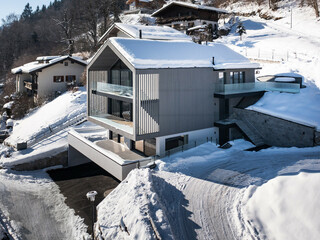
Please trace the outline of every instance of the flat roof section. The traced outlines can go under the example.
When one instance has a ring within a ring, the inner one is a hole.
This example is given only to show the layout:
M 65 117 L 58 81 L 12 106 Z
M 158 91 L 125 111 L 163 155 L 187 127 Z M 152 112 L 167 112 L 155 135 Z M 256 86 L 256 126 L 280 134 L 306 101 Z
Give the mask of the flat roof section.
M 140 160 L 145 157 L 141 152 L 141 154 L 135 151 L 133 151 L 125 147 L 119 143 L 117 143 L 111 140 L 102 140 L 95 143 L 98 146 L 109 151 L 111 151 L 116 154 L 120 157 L 125 160 Z

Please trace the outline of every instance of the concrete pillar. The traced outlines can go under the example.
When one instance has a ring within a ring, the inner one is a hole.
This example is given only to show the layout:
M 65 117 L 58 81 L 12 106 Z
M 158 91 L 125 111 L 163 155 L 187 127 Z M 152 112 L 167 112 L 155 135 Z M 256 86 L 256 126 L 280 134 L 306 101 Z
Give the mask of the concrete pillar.
M 91 161 L 91 160 L 78 151 L 76 149 L 69 145 L 68 152 L 68 166 L 75 166 L 87 163 Z

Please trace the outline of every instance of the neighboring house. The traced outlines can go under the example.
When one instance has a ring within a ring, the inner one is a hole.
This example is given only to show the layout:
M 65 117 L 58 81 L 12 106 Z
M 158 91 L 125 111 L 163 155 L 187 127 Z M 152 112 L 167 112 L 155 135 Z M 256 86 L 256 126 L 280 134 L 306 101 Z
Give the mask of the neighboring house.
M 154 40 L 184 40 L 191 41 L 192 39 L 188 36 L 181 32 L 170 27 L 164 26 L 154 26 L 140 25 L 136 25 L 120 23 L 115 23 L 107 30 L 99 40 L 100 44 L 101 43 L 111 37 L 133 38 L 137 38 Z
M 43 98 L 57 95 L 58 93 L 66 91 L 69 86 L 73 86 L 79 84 L 82 75 L 86 67 L 87 62 L 78 57 L 70 56 L 44 56 L 36 58 L 36 61 L 28 63 L 22 66 L 12 69 L 11 72 L 16 75 L 16 92 L 25 92 L 32 96 L 37 100 L 40 98 Z
M 164 0 L 127 0 L 126 4 L 129 5 L 129 11 L 126 11 L 125 14 L 136 13 L 151 13 L 156 9 L 157 9 L 162 6 L 165 2 Z
M 229 13 L 225 10 L 213 7 L 188 3 L 184 2 L 173 1 L 166 5 L 165 5 L 151 15 L 156 18 L 156 23 L 163 25 L 169 26 L 181 31 L 188 31 L 188 29 L 193 29 L 194 27 L 201 26 L 204 28 L 204 26 L 208 26 L 212 32 L 216 32 L 218 28 L 218 21 L 221 16 Z

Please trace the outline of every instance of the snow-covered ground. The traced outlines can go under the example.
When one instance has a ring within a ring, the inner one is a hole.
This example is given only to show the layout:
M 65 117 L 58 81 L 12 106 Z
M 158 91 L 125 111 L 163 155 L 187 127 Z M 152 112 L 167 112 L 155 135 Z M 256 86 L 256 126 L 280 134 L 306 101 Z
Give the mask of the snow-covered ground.
M 84 87 L 79 89 L 79 91 L 73 92 L 70 91 L 63 94 L 52 101 L 33 111 L 27 116 L 21 120 L 15 122 L 15 124 L 12 133 L 9 138 L 6 139 L 6 142 L 14 146 L 16 143 L 27 142 L 37 135 L 48 130 L 49 128 L 53 128 L 60 125 L 73 118 L 81 114 L 86 112 L 86 90 Z
M 0 222 L 8 233 L 15 239 L 36 239 L 40 240 L 47 239 L 88 239 L 88 234 L 86 233 L 87 227 L 80 217 L 75 215 L 75 212 L 66 205 L 64 201 L 65 197 L 61 194 L 57 185 L 53 182 L 45 171 L 25 172 L 16 172 L 8 170 L 0 170 L 0 214 L 1 220 Z

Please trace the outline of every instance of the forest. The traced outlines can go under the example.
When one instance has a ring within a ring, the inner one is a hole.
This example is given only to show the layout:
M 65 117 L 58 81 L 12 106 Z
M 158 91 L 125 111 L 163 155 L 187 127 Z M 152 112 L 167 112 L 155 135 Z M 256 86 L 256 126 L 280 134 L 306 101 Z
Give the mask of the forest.
M 2 22 L 0 29 L 0 80 L 5 78 L 5 75 L 10 72 L 11 68 L 34 60 L 37 56 L 44 55 L 59 55 L 68 54 L 81 51 L 87 51 L 94 52 L 97 48 L 97 42 L 100 35 L 114 22 L 119 21 L 119 14 L 125 9 L 125 0 L 55 0 L 48 5 L 38 6 L 35 10 L 27 3 L 21 15 L 9 14 Z

